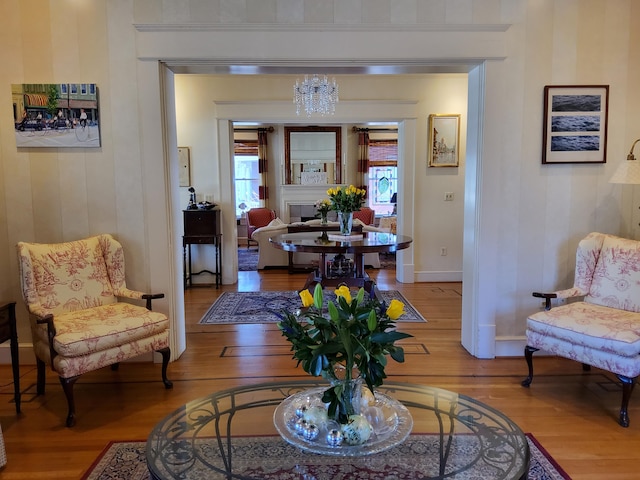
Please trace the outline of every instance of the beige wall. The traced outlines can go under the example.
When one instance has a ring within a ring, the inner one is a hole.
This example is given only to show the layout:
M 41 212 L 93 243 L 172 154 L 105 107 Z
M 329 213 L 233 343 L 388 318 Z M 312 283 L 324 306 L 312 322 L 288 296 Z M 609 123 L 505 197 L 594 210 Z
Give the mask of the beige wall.
M 172 231 L 171 215 L 180 208 L 180 202 L 171 200 L 171 147 L 175 147 L 175 124 L 165 119 L 161 98 L 172 77 L 158 68 L 158 58 L 174 65 L 226 63 L 231 59 L 279 64 L 330 63 L 342 66 L 361 63 L 478 64 L 472 72 L 466 162 L 464 240 L 465 314 L 474 329 L 466 346 L 479 357 L 520 352 L 525 314 L 538 306 L 530 291 L 563 287 L 571 279 L 576 242 L 589 231 L 596 230 L 639 237 L 637 206 L 640 202 L 638 187 L 613 186 L 607 182 L 640 130 L 640 30 L 640 5 L 637 1 L 505 0 L 328 1 L 298 0 L 194 0 L 178 2 L 96 0 L 91 2 L 15 0 L 0 4 L 1 83 L 5 90 L 0 102 L 0 180 L 0 298 L 20 299 L 14 246 L 17 241 L 59 241 L 105 231 L 113 233 L 127 246 L 128 282 L 136 288 L 165 291 L 170 295 L 157 307 L 181 319 L 180 261 L 174 258 L 179 233 Z M 99 149 L 16 149 L 11 114 L 11 83 L 96 82 L 100 88 L 103 146 Z M 563 84 L 610 84 L 608 163 L 604 165 L 541 165 L 542 87 Z M 417 175 L 410 194 L 429 204 L 429 175 Z M 19 308 L 20 341 L 28 346 L 29 336 L 25 312 Z M 441 238 L 415 239 L 427 250 Z M 418 139 L 422 121 L 408 122 Z M 419 162 L 421 141 L 411 155 Z M 182 349 L 179 330 L 173 346 Z M 422 264 L 422 248 L 414 261 Z

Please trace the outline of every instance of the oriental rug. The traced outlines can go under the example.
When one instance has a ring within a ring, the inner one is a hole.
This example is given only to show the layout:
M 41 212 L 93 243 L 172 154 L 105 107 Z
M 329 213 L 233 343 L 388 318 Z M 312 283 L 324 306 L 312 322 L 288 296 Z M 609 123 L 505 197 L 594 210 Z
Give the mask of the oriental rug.
M 301 451 L 278 437 L 244 437 L 243 446 L 233 454 L 235 471 L 244 470 L 245 478 L 259 478 L 273 480 L 299 478 L 316 478 L 307 474 L 315 468 L 310 464 L 318 465 L 323 473 L 318 478 L 330 478 L 334 480 L 345 480 L 353 477 L 353 473 L 338 465 L 339 461 L 332 456 L 303 455 Z M 359 471 L 357 478 L 366 479 L 385 480 L 391 478 L 411 479 L 416 478 L 430 479 L 439 478 L 436 473 L 435 477 L 420 468 L 432 469 L 433 462 L 422 462 L 426 465 L 419 466 L 420 461 L 425 459 L 424 452 L 437 449 L 438 435 L 411 435 L 405 443 L 409 443 L 417 463 L 407 462 L 402 466 L 397 465 L 399 446 L 370 457 L 355 457 L 349 460 L 349 464 L 365 463 L 366 467 Z M 140 441 L 110 442 L 81 479 L 84 480 L 148 480 L 150 476 L 147 468 L 145 454 L 146 442 Z M 526 434 L 531 453 L 528 480 L 571 480 L 568 475 L 546 451 L 531 434 Z M 218 478 L 211 472 L 201 472 L 204 478 Z M 266 471 L 275 465 L 272 475 Z M 201 439 L 204 446 L 211 439 Z M 284 472 L 290 466 L 293 470 Z M 372 458 L 376 461 L 367 461 Z
M 287 291 L 232 292 L 224 292 L 214 302 L 198 323 L 203 324 L 247 324 L 274 323 L 280 320 L 283 311 L 295 312 L 302 305 L 297 290 Z M 402 322 L 423 322 L 427 320 L 409 303 L 400 292 L 393 290 L 380 292 L 382 300 L 388 304 L 394 298 L 404 303 L 405 312 L 397 321 Z M 335 300 L 335 294 L 325 291 L 325 300 Z

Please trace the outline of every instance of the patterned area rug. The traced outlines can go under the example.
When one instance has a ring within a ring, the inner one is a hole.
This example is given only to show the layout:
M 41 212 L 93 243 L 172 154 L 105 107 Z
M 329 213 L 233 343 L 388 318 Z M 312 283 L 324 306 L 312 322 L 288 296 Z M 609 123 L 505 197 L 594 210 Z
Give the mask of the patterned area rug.
M 238 324 L 273 323 L 278 322 L 283 311 L 289 311 L 293 312 L 301 306 L 300 298 L 297 291 L 287 291 L 235 292 L 224 292 L 211 306 L 198 323 L 203 324 Z M 391 299 L 397 299 L 405 304 L 405 314 L 400 317 L 398 321 L 407 322 L 422 322 L 427 320 L 396 290 L 390 291 L 380 291 L 383 301 L 389 303 Z M 324 297 L 329 300 L 335 300 L 335 294 L 326 292 Z
M 332 456 L 302 455 L 300 450 L 288 444 L 279 437 L 245 437 L 244 446 L 233 453 L 236 470 L 243 470 L 244 478 L 269 479 L 273 480 L 303 478 L 330 478 L 334 480 L 359 479 L 372 479 L 381 480 L 391 478 L 412 479 L 416 478 L 431 479 L 441 478 L 437 473 L 430 475 L 429 470 L 434 468 L 433 461 L 423 462 L 426 456 L 423 452 L 433 450 L 438 451 L 436 435 L 411 435 L 404 444 L 371 457 L 358 457 L 349 459 L 349 466 L 361 466 L 356 474 L 352 468 L 337 465 L 341 462 Z M 99 456 L 82 478 L 82 480 L 112 480 L 116 479 L 139 480 L 148 480 L 150 476 L 146 465 L 145 452 L 146 443 L 141 441 L 111 442 Z M 531 457 L 528 480 L 570 480 L 568 474 L 560 467 L 531 434 L 527 434 Z M 407 462 L 398 466 L 398 453 L 395 449 L 410 446 L 417 462 Z M 203 477 L 193 476 L 188 478 L 224 478 L 215 476 L 212 472 L 202 473 Z M 460 476 L 451 476 L 446 478 L 467 478 L 463 471 Z M 212 442 L 203 438 L 203 444 Z M 497 478 L 491 475 L 482 479 Z

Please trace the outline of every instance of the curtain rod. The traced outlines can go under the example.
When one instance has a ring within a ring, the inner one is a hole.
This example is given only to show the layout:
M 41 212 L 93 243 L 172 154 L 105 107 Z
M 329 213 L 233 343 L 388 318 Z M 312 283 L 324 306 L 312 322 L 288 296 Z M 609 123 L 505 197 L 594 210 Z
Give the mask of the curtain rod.
M 273 126 L 268 126 L 270 127 L 261 128 L 255 127 L 257 128 L 234 128 L 234 132 L 255 132 L 264 131 L 271 132 L 275 131 Z
M 355 126 L 351 129 L 355 132 L 396 132 L 399 130 L 396 128 L 362 128 Z

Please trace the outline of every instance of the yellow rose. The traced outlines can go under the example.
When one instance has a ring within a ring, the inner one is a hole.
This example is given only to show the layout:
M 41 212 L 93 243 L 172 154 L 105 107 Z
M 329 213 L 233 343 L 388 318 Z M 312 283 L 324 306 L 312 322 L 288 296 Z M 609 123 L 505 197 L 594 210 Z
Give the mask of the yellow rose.
M 334 292 L 337 297 L 343 297 L 349 305 L 350 304 L 352 300 L 351 296 L 350 291 L 348 287 L 344 285 L 342 285 Z
M 313 305 L 314 301 L 314 299 L 312 295 L 309 291 L 310 290 L 306 289 L 299 292 L 299 294 L 304 308 L 309 307 Z
M 386 311 L 386 315 L 391 319 L 394 320 L 398 319 L 404 312 L 404 304 L 398 300 L 392 299 Z

